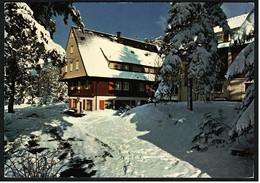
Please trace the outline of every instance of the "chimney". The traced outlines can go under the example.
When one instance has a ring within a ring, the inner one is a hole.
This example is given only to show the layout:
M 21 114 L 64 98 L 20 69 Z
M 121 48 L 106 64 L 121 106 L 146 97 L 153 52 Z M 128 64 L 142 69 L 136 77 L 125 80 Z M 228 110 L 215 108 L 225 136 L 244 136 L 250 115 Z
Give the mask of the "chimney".
M 121 38 L 121 32 L 117 32 L 117 40 L 120 44 Z

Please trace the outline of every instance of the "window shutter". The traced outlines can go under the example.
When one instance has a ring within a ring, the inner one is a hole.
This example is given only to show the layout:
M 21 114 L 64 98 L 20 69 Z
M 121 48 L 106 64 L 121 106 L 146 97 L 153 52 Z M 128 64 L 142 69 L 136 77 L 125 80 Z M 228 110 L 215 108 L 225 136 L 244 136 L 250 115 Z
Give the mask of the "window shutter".
M 113 82 L 109 82 L 109 91 L 114 90 L 114 87 L 115 83 Z

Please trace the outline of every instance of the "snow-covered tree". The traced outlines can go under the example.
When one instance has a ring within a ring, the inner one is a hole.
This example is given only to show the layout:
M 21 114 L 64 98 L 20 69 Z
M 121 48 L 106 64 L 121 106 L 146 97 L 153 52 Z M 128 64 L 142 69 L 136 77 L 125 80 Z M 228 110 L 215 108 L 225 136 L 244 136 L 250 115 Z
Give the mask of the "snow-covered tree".
M 161 36 L 157 38 L 145 38 L 144 41 L 146 43 L 153 44 L 159 47 L 161 46 L 162 42 L 162 36 Z
M 79 27 L 80 27 L 83 31 L 85 26 L 80 15 L 80 13 L 72 4 L 72 2 L 27 2 L 28 5 L 34 13 L 34 17 L 37 22 L 45 27 L 45 29 L 49 31 L 52 38 L 52 36 L 56 29 L 56 22 L 51 17 L 59 15 L 64 16 L 64 22 L 67 26 L 69 16 L 71 17 L 73 22 Z
M 4 81 L 5 92 L 4 93 L 5 97 L 8 101 L 8 112 L 14 112 L 13 107 L 15 100 L 23 101 L 29 95 L 33 98 L 39 95 L 39 88 L 36 88 L 39 84 L 40 73 L 46 69 L 42 63 L 42 61 L 47 63 L 50 59 L 52 67 L 61 67 L 65 61 L 65 51 L 61 46 L 54 43 L 48 30 L 54 31 L 55 23 L 51 20 L 50 16 L 45 14 L 55 15 L 55 11 L 58 15 L 63 14 L 65 17 L 69 15 L 67 12 L 71 12 L 70 14 L 79 25 L 80 26 L 84 26 L 84 24 L 80 24 L 81 18 L 78 11 L 73 7 L 67 6 L 71 9 L 62 11 L 61 9 L 55 10 L 53 5 L 51 12 L 45 11 L 41 11 L 48 9 L 47 6 L 36 13 L 25 3 L 11 2 L 4 4 L 4 14 L 5 18 L 4 31 Z M 44 7 L 44 4 L 37 2 L 40 7 Z M 33 8 L 35 4 L 29 3 Z M 37 16 L 38 21 L 35 18 L 35 13 Z
M 26 96 L 25 102 L 28 103 L 46 104 L 48 102 L 53 102 L 62 101 L 66 100 L 67 85 L 63 83 L 58 81 L 60 72 L 60 68 L 58 67 L 53 67 L 53 66 L 50 60 L 46 63 L 42 60 L 40 63 L 41 67 L 38 67 L 38 68 L 35 72 L 34 76 L 32 76 L 34 79 L 34 83 L 31 83 L 29 90 L 24 90 L 26 91 L 25 98 Z
M 169 12 L 169 16 L 167 22 L 167 26 L 161 47 L 160 54 L 165 57 L 164 62 L 160 70 L 159 85 L 156 94 L 156 98 L 161 98 L 171 94 L 174 87 L 180 87 L 180 79 L 184 79 L 187 85 L 188 109 L 192 110 L 192 96 L 193 82 L 196 82 L 197 88 L 197 92 L 201 94 L 206 94 L 211 92 L 214 84 L 218 81 L 218 73 L 221 64 L 217 52 L 217 39 L 214 33 L 213 24 L 222 26 L 227 32 L 229 29 L 224 12 L 220 9 L 221 3 L 207 3 L 203 2 L 199 3 L 194 3 L 188 2 L 186 3 L 172 3 Z M 216 14 L 218 18 L 214 17 Z
M 33 76 L 36 76 L 36 68 L 38 64 L 40 58 L 53 58 L 53 65 L 59 65 L 63 63 L 65 59 L 65 51 L 58 45 L 53 42 L 48 31 L 45 30 L 33 17 L 33 13 L 26 3 L 5 3 L 4 6 L 5 21 L 4 30 L 4 50 L 5 82 L 5 96 L 9 99 L 8 108 L 8 112 L 13 112 L 13 106 L 15 99 L 16 93 L 23 93 L 20 86 L 24 86 L 23 89 L 27 88 L 29 83 L 35 81 Z
M 248 15 L 246 19 L 243 23 L 238 31 L 236 31 L 232 37 L 231 46 L 235 46 L 247 43 L 249 43 L 238 55 L 234 61 L 230 65 L 226 74 L 226 79 L 232 79 L 233 76 L 237 74 L 246 73 L 245 80 L 248 81 L 253 81 L 255 77 L 254 76 L 255 71 L 254 70 L 255 56 L 254 33 L 254 8 Z M 254 89 L 254 83 L 252 83 L 246 91 L 246 94 L 243 100 L 239 109 L 240 110 L 235 120 L 234 119 L 235 124 L 229 134 L 231 138 L 235 138 L 244 135 L 253 134 L 254 124 L 254 104 L 255 100 Z

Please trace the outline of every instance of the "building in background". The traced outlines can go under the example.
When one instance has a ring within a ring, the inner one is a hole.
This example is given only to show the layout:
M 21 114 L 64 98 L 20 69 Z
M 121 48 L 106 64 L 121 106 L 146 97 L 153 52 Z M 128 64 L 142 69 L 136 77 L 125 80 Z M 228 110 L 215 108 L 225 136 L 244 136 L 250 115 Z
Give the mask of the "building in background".
M 247 82 L 245 81 L 245 77 L 246 73 L 243 73 L 234 77 L 229 81 L 225 80 L 224 77 L 230 64 L 234 61 L 238 54 L 251 42 L 254 35 L 252 35 L 248 37 L 249 39 L 235 45 L 230 45 L 231 37 L 231 35 L 224 34 L 224 33 L 221 28 L 217 26 L 217 27 L 214 28 L 214 32 L 217 34 L 218 40 L 218 52 L 221 60 L 223 64 L 223 67 L 221 72 L 221 76 L 224 81 L 224 82 L 219 83 L 214 89 L 214 97 L 217 98 L 223 98 L 227 100 L 236 101 L 241 101 L 244 97 L 246 93 L 246 89 L 247 89 L 249 85 L 251 85 L 253 81 L 251 82 Z M 245 14 L 231 18 L 227 20 L 231 30 L 231 34 L 232 34 L 238 30 L 247 18 L 248 14 Z
M 86 30 L 83 32 L 78 28 L 72 27 L 70 32 L 66 49 L 67 57 L 67 62 L 61 70 L 60 81 L 67 82 L 68 86 L 69 108 L 80 114 L 83 110 L 116 109 L 130 105 L 136 106 L 139 103 L 146 103 L 153 94 L 152 90 L 162 61 L 158 54 L 158 47 L 152 44 L 122 37 L 119 32 L 115 35 L 108 34 L 91 30 Z M 252 40 L 248 40 L 235 46 L 230 46 L 231 37 L 232 33 L 239 29 L 242 24 L 245 20 L 248 14 L 243 15 L 231 18 L 227 20 L 231 30 L 230 34 L 225 34 L 220 27 L 213 27 L 218 39 L 218 53 L 223 64 L 221 71 L 221 75 L 222 81 L 215 85 L 211 95 L 204 96 L 193 93 L 193 100 L 223 100 L 240 101 L 244 98 L 247 87 L 253 82 L 245 82 L 245 73 L 236 76 L 228 81 L 224 78 L 229 66 L 237 56 Z M 165 100 L 182 101 L 187 101 L 187 86 L 185 83 L 185 73 L 179 88 L 176 87 L 170 97 Z
M 227 19 L 229 25 L 231 30 L 230 34 L 224 33 L 222 29 L 218 26 L 214 27 L 214 32 L 216 33 L 218 40 L 218 53 L 222 63 L 223 64 L 221 70 L 220 74 L 222 81 L 215 85 L 212 93 L 206 96 L 197 94 L 193 92 L 193 100 L 205 101 L 210 100 L 221 100 L 240 101 L 245 97 L 247 87 L 253 83 L 251 82 L 245 82 L 245 73 L 236 76 L 229 81 L 226 80 L 225 76 L 229 66 L 234 61 L 237 56 L 252 40 L 252 39 L 245 40 L 245 42 L 237 44 L 236 46 L 230 44 L 232 34 L 239 29 L 249 14 L 244 14 L 242 15 Z M 181 101 L 187 101 L 187 86 L 185 70 L 188 70 L 184 68 L 182 71 L 180 87 L 178 88 L 176 87 L 171 95 L 166 100 Z M 196 88 L 196 84 L 194 82 L 194 89 Z M 251 39 L 254 36 L 252 35 Z

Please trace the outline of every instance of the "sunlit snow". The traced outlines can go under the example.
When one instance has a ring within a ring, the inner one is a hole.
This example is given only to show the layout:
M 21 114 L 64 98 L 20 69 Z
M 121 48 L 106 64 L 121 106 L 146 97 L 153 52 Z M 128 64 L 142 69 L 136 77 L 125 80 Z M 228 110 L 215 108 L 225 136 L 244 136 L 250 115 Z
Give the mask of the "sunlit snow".
M 230 152 L 231 144 L 223 144 L 218 147 L 216 146 L 209 147 L 208 151 L 200 152 L 191 149 L 191 141 L 197 127 L 206 112 L 211 112 L 216 113 L 219 108 L 223 109 L 223 114 L 226 118 L 227 125 L 231 126 L 236 114 L 234 107 L 238 103 L 234 102 L 215 102 L 212 104 L 207 104 L 203 102 L 194 102 L 194 112 L 186 110 L 186 103 L 176 103 L 171 102 L 167 103 L 149 104 L 133 108 L 124 113 L 113 110 L 101 110 L 90 112 L 85 112 L 85 116 L 81 117 L 74 117 L 63 113 L 67 108 L 67 104 L 51 104 L 40 107 L 36 107 L 24 104 L 15 106 L 16 113 L 12 114 L 6 113 L 7 107 L 5 105 L 5 135 L 11 141 L 19 138 L 26 139 L 33 134 L 40 138 L 39 146 L 54 149 L 58 147 L 58 142 L 53 140 L 49 130 L 57 129 L 60 137 L 71 144 L 76 157 L 81 158 L 88 157 L 94 160 L 95 166 L 92 168 L 98 172 L 92 177 L 133 178 L 193 178 L 200 177 L 204 178 L 208 177 L 215 178 L 231 178 L 252 177 L 253 167 L 253 160 L 248 157 L 242 157 L 232 156 Z M 106 152 L 110 155 L 102 159 L 102 152 Z M 70 141 L 67 139 L 75 139 Z

